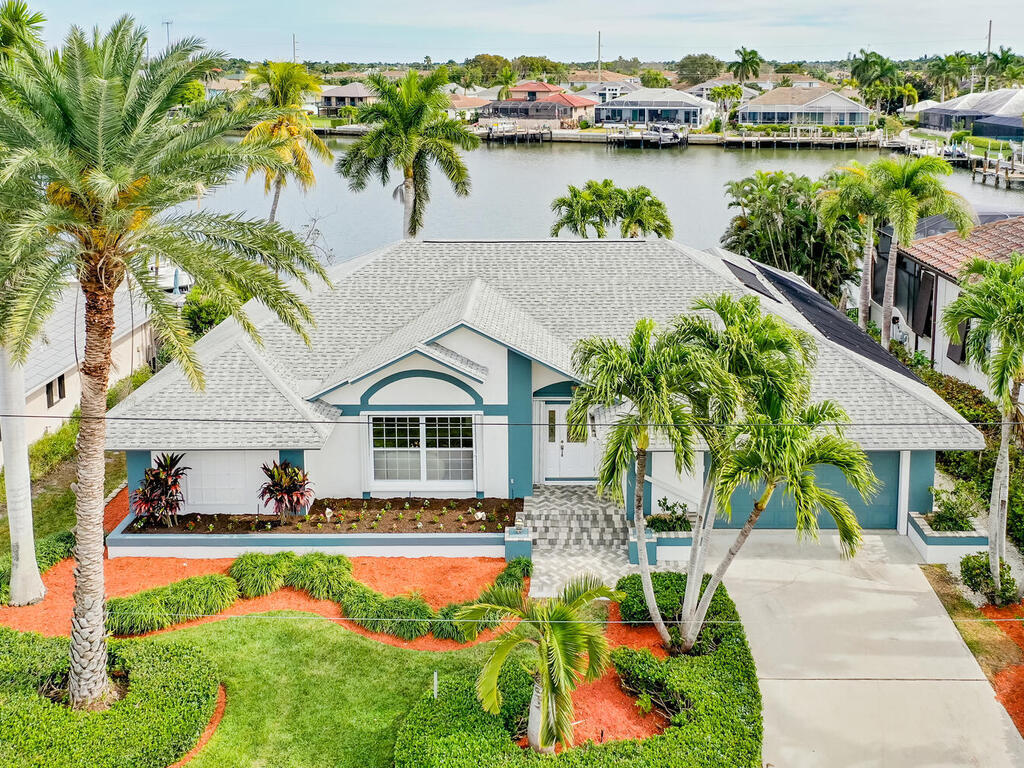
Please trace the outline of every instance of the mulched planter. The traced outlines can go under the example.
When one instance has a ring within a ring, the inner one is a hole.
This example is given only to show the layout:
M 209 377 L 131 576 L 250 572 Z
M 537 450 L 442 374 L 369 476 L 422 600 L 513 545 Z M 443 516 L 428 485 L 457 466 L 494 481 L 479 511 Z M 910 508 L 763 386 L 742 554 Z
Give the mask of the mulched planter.
M 430 499 L 398 497 L 389 499 L 328 498 L 315 500 L 307 515 L 282 521 L 272 514 L 254 515 L 191 514 L 179 516 L 177 524 L 169 527 L 155 518 L 141 518 L 130 525 L 124 533 L 169 534 L 254 534 L 399 533 L 499 533 L 515 525 L 518 513 L 522 511 L 523 500 L 494 498 L 474 499 Z

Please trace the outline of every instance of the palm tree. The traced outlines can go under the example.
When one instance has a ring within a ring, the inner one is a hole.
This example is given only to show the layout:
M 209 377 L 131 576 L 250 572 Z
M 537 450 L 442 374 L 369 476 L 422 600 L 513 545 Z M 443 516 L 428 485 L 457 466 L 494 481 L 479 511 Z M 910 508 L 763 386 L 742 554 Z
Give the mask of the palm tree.
M 497 100 L 508 100 L 511 96 L 511 88 L 517 84 L 518 80 L 517 74 L 510 66 L 506 65 L 501 71 L 497 73 L 493 81 L 491 82 L 490 87 L 500 86 L 497 96 Z
M 881 224 L 892 226 L 892 235 L 886 273 L 881 334 L 881 345 L 888 350 L 892 332 L 892 320 L 899 244 L 913 242 L 920 216 L 945 215 L 963 237 L 972 229 L 975 217 L 968 202 L 962 197 L 946 188 L 938 176 L 952 174 L 952 168 L 946 160 L 936 157 L 894 157 L 876 160 L 868 166 L 867 172 L 871 180 Z
M 963 55 L 951 54 L 945 57 L 939 57 L 928 62 L 925 69 L 927 75 L 934 85 L 939 88 L 941 93 L 940 100 L 944 102 L 946 98 L 947 88 L 955 93 L 961 81 L 966 78 L 970 70 L 969 62 Z
M 1008 264 L 977 258 L 968 263 L 962 274 L 960 294 L 943 310 L 943 328 L 954 343 L 963 343 L 967 359 L 979 367 L 988 377 L 990 389 L 1002 411 L 999 448 L 990 500 L 989 523 L 989 562 L 997 596 L 1000 588 L 1000 560 L 1005 556 L 1005 546 L 1009 480 L 1009 445 L 1012 424 L 1021 422 L 1020 399 L 1021 382 L 1024 375 L 1024 253 L 1013 253 Z
M 478 84 L 482 78 L 482 73 L 479 67 L 467 66 L 460 70 L 457 83 L 464 91 L 464 95 L 468 94 L 468 89 Z
M 515 626 L 500 636 L 477 681 L 477 695 L 484 709 L 494 715 L 500 711 L 502 702 L 498 681 L 502 667 L 514 649 L 525 644 L 535 647 L 537 672 L 529 713 L 527 731 L 529 744 L 537 752 L 553 753 L 556 742 L 571 745 L 574 713 L 571 695 L 581 681 L 593 681 L 601 676 L 609 664 L 609 648 L 601 624 L 584 620 L 583 611 L 596 600 L 621 600 L 623 595 L 607 587 L 595 576 L 580 576 L 567 583 L 557 598 L 541 601 L 525 597 L 520 589 L 495 585 L 485 591 L 476 604 L 462 608 L 456 619 L 466 622 L 466 634 L 474 638 L 482 623 L 496 616 L 517 620 Z
M 4 195 L 11 184 L 34 191 L 0 200 L 15 220 L 4 238 L 8 257 L 0 262 L 2 335 L 14 362 L 22 361 L 60 296 L 76 279 L 83 294 L 85 329 L 76 493 L 76 578 L 70 647 L 69 700 L 77 709 L 102 705 L 108 685 L 104 623 L 103 528 L 105 418 L 116 290 L 127 280 L 149 306 L 154 333 L 196 387 L 204 381 L 185 322 L 151 275 L 147 265 L 155 257 L 165 258 L 193 276 L 198 286 L 255 337 L 255 328 L 241 305 L 251 295 L 304 338 L 313 317 L 284 278 L 308 285 L 307 273 L 326 275 L 301 238 L 275 225 L 234 216 L 185 210 L 197 188 L 217 189 L 246 167 L 265 166 L 275 173 L 289 170 L 281 158 L 282 140 L 268 139 L 233 144 L 222 139 L 229 133 L 277 116 L 273 110 L 248 105 L 226 112 L 219 103 L 198 105 L 186 115 L 171 113 L 187 83 L 206 75 L 222 56 L 203 49 L 201 40 L 184 39 L 147 61 L 145 31 L 123 16 L 105 34 L 72 27 L 58 56 L 27 46 L 0 65 L 0 140 Z
M 751 78 L 759 75 L 761 66 L 765 61 L 756 50 L 740 47 L 734 51 L 738 58 L 735 62 L 730 62 L 727 66 L 728 71 L 732 73 L 736 80 L 741 84 Z
M 817 535 L 819 513 L 825 511 L 835 521 L 843 556 L 853 556 L 861 541 L 861 530 L 853 511 L 843 497 L 818 483 L 817 474 L 823 466 L 838 469 L 850 486 L 866 499 L 873 493 L 877 483 L 870 461 L 858 444 L 843 437 L 837 424 L 847 420 L 844 411 L 832 400 L 811 404 L 806 391 L 774 404 L 769 413 L 754 408 L 745 413 L 744 424 L 732 428 L 716 475 L 715 494 L 719 513 L 730 517 L 732 494 L 743 485 L 757 496 L 744 524 L 705 587 L 692 620 L 683 626 L 682 651 L 689 652 L 696 642 L 714 594 L 728 569 L 776 492 L 783 491 L 794 507 L 798 535 Z
M 742 100 L 743 96 L 743 87 L 737 83 L 730 83 L 712 88 L 708 93 L 709 98 L 720 105 L 725 113 L 730 113 L 732 105 Z
M 620 221 L 620 233 L 623 238 L 635 238 L 652 233 L 659 237 L 668 238 L 673 237 L 673 228 L 664 202 L 653 195 L 649 188 L 641 186 L 620 190 L 617 208 L 617 217 Z
M 458 150 L 471 150 L 479 146 L 480 139 L 458 120 L 450 118 L 445 114 L 450 102 L 444 88 L 448 78 L 446 66 L 441 66 L 423 79 L 414 69 L 394 83 L 379 74 L 370 75 L 366 84 L 377 100 L 360 108 L 358 120 L 371 126 L 369 132 L 360 137 L 336 162 L 336 171 L 348 179 L 350 189 L 361 192 L 372 178 L 380 179 L 382 184 L 388 184 L 393 169 L 402 173 L 403 182 L 392 194 L 404 205 L 403 236 L 411 239 L 421 230 L 426 205 L 429 201 L 429 175 L 431 163 L 436 165 L 449 181 L 458 196 L 468 196 L 470 188 L 469 174 Z
M 652 439 L 659 439 L 670 448 L 677 473 L 692 467 L 696 434 L 691 406 L 679 396 L 695 382 L 701 384 L 716 379 L 714 363 L 698 350 L 671 343 L 665 336 L 656 334 L 654 320 L 640 319 L 624 344 L 611 338 L 590 337 L 577 341 L 573 356 L 574 366 L 583 383 L 576 388 L 567 415 L 568 430 L 573 439 L 584 439 L 590 427 L 589 416 L 596 409 L 612 409 L 616 414 L 604 444 L 604 452 L 598 472 L 597 491 L 623 503 L 623 488 L 628 476 L 635 471 L 634 513 L 640 574 L 646 603 L 656 629 L 667 648 L 672 642 L 655 600 L 647 554 L 643 494 L 648 468 L 648 452 Z
M 1024 63 L 1015 63 L 1007 66 L 1002 75 L 1001 81 L 1004 86 L 1011 87 L 1024 85 Z
M 871 304 L 876 220 L 883 215 L 869 169 L 853 160 L 850 165 L 840 168 L 835 184 L 822 190 L 820 208 L 824 225 L 827 230 L 834 230 L 842 220 L 856 220 L 859 224 L 863 242 L 858 305 L 858 324 L 862 330 L 867 330 Z
M 45 16 L 39 12 L 32 12 L 27 3 L 22 0 L 5 0 L 0 7 L 0 59 L 5 59 L 17 48 L 23 45 L 38 45 L 41 41 L 42 27 L 46 20 Z
M 559 215 L 551 228 L 551 237 L 557 237 L 562 229 L 566 229 L 572 234 L 585 239 L 589 238 L 589 229 L 593 228 L 598 238 L 604 238 L 607 234 L 607 228 L 618 216 L 621 192 L 610 179 L 600 181 L 588 180 L 582 189 L 569 184 L 567 194 L 556 198 L 551 205 L 551 210 Z
M 247 178 L 257 171 L 265 174 L 265 192 L 274 191 L 268 222 L 274 223 L 282 188 L 286 182 L 287 175 L 292 175 L 304 190 L 316 183 L 309 152 L 324 162 L 333 158 L 330 150 L 314 131 L 311 122 L 302 105 L 304 97 L 320 93 L 320 78 L 308 71 L 304 65 L 291 62 L 267 62 L 259 65 L 250 71 L 252 87 L 267 90 L 262 100 L 267 106 L 275 109 L 278 115 L 275 119 L 262 121 L 251 128 L 244 140 L 287 139 L 281 146 L 281 158 L 290 169 L 288 173 L 270 171 L 264 168 L 252 167 L 247 172 Z
M 746 296 L 737 300 L 727 293 L 698 300 L 691 309 L 710 314 L 714 321 L 698 314 L 681 315 L 673 321 L 668 335 L 669 342 L 682 348 L 695 347 L 706 351 L 729 377 L 725 384 L 712 381 L 704 390 L 715 393 L 714 397 L 690 397 L 696 416 L 697 428 L 708 447 L 705 481 L 693 528 L 687 583 L 679 620 L 683 632 L 694 621 L 698 597 L 715 517 L 713 510 L 717 477 L 733 435 L 728 426 L 736 421 L 739 412 L 771 412 L 774 404 L 792 401 L 809 385 L 810 370 L 816 357 L 815 343 L 808 333 L 794 328 L 775 315 L 763 312 L 757 296 Z

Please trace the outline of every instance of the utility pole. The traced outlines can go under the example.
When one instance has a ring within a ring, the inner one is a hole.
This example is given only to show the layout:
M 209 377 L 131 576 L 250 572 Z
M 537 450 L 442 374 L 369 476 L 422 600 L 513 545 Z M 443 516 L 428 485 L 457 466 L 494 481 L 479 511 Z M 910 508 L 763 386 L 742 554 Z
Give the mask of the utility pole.
M 166 39 L 167 47 L 170 48 L 170 35 L 171 25 L 173 24 L 173 20 L 165 20 L 161 23 L 165 26 L 166 32 Z
M 598 83 L 602 82 L 601 63 L 601 32 L 599 29 L 598 33 L 597 54 L 597 63 Z
M 988 20 L 988 27 L 987 43 L 986 56 L 986 63 L 985 86 L 984 90 L 987 92 L 989 89 L 989 81 L 990 77 L 989 72 L 989 67 L 991 56 L 992 20 Z
M 293 63 L 297 63 L 297 50 L 296 37 L 294 33 L 292 35 L 293 61 Z

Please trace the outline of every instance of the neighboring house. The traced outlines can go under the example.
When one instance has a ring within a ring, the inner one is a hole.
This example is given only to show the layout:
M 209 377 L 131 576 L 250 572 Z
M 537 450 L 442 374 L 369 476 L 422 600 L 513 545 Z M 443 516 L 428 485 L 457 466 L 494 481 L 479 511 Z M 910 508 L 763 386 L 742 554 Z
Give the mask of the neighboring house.
M 901 117 L 911 119 L 919 118 L 921 113 L 926 110 L 936 106 L 940 103 L 934 100 L 928 99 L 913 104 L 909 104 L 905 107 L 898 110 L 898 113 Z
M 643 87 L 638 83 L 627 81 L 594 84 L 580 91 L 576 92 L 576 95 L 591 99 L 601 104 L 629 93 L 635 92 Z
M 449 117 L 457 119 L 475 121 L 481 109 L 488 106 L 491 102 L 487 99 L 478 98 L 473 96 L 465 96 L 459 93 L 453 93 L 449 95 L 450 106 L 447 111 Z
M 721 250 L 700 251 L 666 240 L 536 241 L 402 241 L 330 268 L 331 287 L 317 287 L 304 298 L 315 320 L 308 346 L 269 312 L 253 305 L 249 314 L 264 343 L 254 345 L 234 320 L 225 320 L 196 343 L 195 352 L 206 374 L 205 391 L 195 391 L 177 366 L 167 366 L 111 412 L 106 448 L 127 451 L 128 483 L 134 488 L 159 452 L 181 451 L 190 470 L 184 483 L 185 512 L 256 513 L 260 508 L 261 463 L 285 458 L 307 469 L 319 497 L 417 496 L 518 498 L 532 495 L 537 484 L 594 484 L 609 423 L 608 414 L 595 412 L 587 438 L 575 442 L 566 432 L 566 412 L 578 379 L 571 357 L 577 340 L 594 335 L 625 339 L 641 317 L 666 323 L 707 294 L 757 295 L 765 309 L 813 335 L 819 350 L 812 383 L 814 397 L 837 399 L 852 419 L 844 431 L 868 452 L 881 485 L 876 496 L 864 503 L 832 472 L 822 474 L 825 482 L 848 499 L 865 527 L 906 531 L 908 511 L 930 511 L 936 450 L 983 448 L 983 437 L 930 389 L 793 274 L 773 271 Z M 699 453 L 694 473 L 676 474 L 671 453 L 655 443 L 650 460 L 645 507 L 661 495 L 695 504 L 701 492 L 704 457 Z M 796 521 L 784 494 L 778 494 L 758 525 L 791 529 Z M 732 525 L 740 525 L 746 513 L 734 515 Z M 735 502 L 748 508 L 742 491 Z
M 993 91 L 969 93 L 926 108 L 919 112 L 919 126 L 945 131 L 967 130 L 978 136 L 1018 141 L 1024 140 L 1024 88 L 1004 88 Z
M 941 322 L 943 310 L 959 295 L 959 277 L 966 263 L 975 256 L 996 261 L 1007 261 L 1011 252 L 1024 252 L 1024 213 L 982 212 L 978 214 L 980 222 L 965 239 L 961 238 L 946 218 L 938 216 L 923 220 L 918 229 L 918 238 L 908 246 L 900 244 L 893 315 L 900 323 L 894 330 L 893 338 L 898 339 L 906 335 L 906 346 L 910 351 L 925 354 L 939 372 L 954 376 L 983 389 L 987 388 L 986 376 L 974 367 L 966 365 L 963 344 L 953 344 L 943 330 Z M 873 276 L 873 319 L 880 323 L 885 278 L 891 241 L 889 231 L 881 230 L 879 241 L 879 252 Z
M 242 90 L 247 86 L 247 80 L 224 77 L 221 77 L 202 82 L 208 99 L 226 93 L 230 93 Z
M 569 73 L 568 80 L 564 84 L 567 89 L 583 87 L 588 88 L 595 85 L 613 83 L 631 83 L 639 85 L 640 77 L 636 75 L 629 75 L 606 70 L 574 70 Z
M 42 333 L 33 345 L 24 367 L 26 402 L 26 439 L 30 443 L 59 427 L 79 405 L 81 390 L 79 366 L 84 357 L 85 330 L 84 325 L 84 306 L 79 287 L 76 283 L 68 286 L 45 325 Z M 156 353 L 150 325 L 148 308 L 139 296 L 122 287 L 115 294 L 115 327 L 112 342 L 110 383 L 116 382 L 144 364 L 153 364 Z
M 622 123 L 643 123 L 666 122 L 697 126 L 703 126 L 710 122 L 718 107 L 712 102 L 682 91 L 669 88 L 642 88 L 599 105 L 596 110 L 596 118 L 598 122 Z
M 513 120 L 525 127 L 549 127 L 554 128 L 576 124 L 581 119 L 594 120 L 595 101 L 577 95 L 558 92 L 544 94 L 535 99 L 515 99 L 491 102 L 479 112 L 480 117 L 493 120 Z
M 515 100 L 536 101 L 552 94 L 562 93 L 564 89 L 557 85 L 535 81 L 526 81 L 510 87 L 510 100 Z
M 711 92 L 716 88 L 722 85 L 728 84 L 732 84 L 736 81 L 730 79 L 725 81 L 721 80 L 713 80 L 683 89 L 685 92 L 703 99 L 712 100 Z M 742 95 L 739 103 L 744 103 L 759 95 L 762 91 L 751 88 L 745 85 L 740 86 Z
M 828 87 L 827 83 L 810 75 L 769 73 L 746 79 L 741 84 L 744 89 L 744 96 L 747 97 L 747 93 L 756 94 L 757 90 L 747 86 L 755 86 L 762 91 L 769 91 L 788 79 L 794 88 L 811 88 Z M 686 89 L 687 92 L 702 98 L 709 98 L 708 92 L 716 87 L 738 82 L 732 74 L 727 72 Z
M 365 71 L 346 70 L 344 71 L 338 71 L 329 73 L 324 76 L 324 80 L 333 80 L 350 79 L 348 80 L 364 79 L 367 75 Z
M 870 109 L 849 97 L 829 88 L 777 87 L 752 99 L 737 109 L 737 122 L 748 124 L 838 125 L 866 126 L 870 120 Z
M 327 116 L 336 116 L 341 108 L 349 106 L 358 107 L 368 103 L 372 103 L 376 100 L 369 88 L 363 82 L 355 82 L 344 85 L 323 89 L 320 94 L 320 100 L 317 106 L 318 115 Z

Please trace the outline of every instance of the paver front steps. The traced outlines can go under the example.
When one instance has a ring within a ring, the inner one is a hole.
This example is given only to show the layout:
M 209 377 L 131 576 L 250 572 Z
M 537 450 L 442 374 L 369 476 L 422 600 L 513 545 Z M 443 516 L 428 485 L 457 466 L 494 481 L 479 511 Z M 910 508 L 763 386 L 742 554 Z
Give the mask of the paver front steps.
M 628 541 L 628 535 L 625 511 L 612 501 L 599 498 L 592 486 L 574 485 L 534 486 L 533 496 L 525 499 L 520 521 L 530 529 L 534 547 L 542 552 L 549 549 L 562 550 L 602 548 L 625 549 Z

